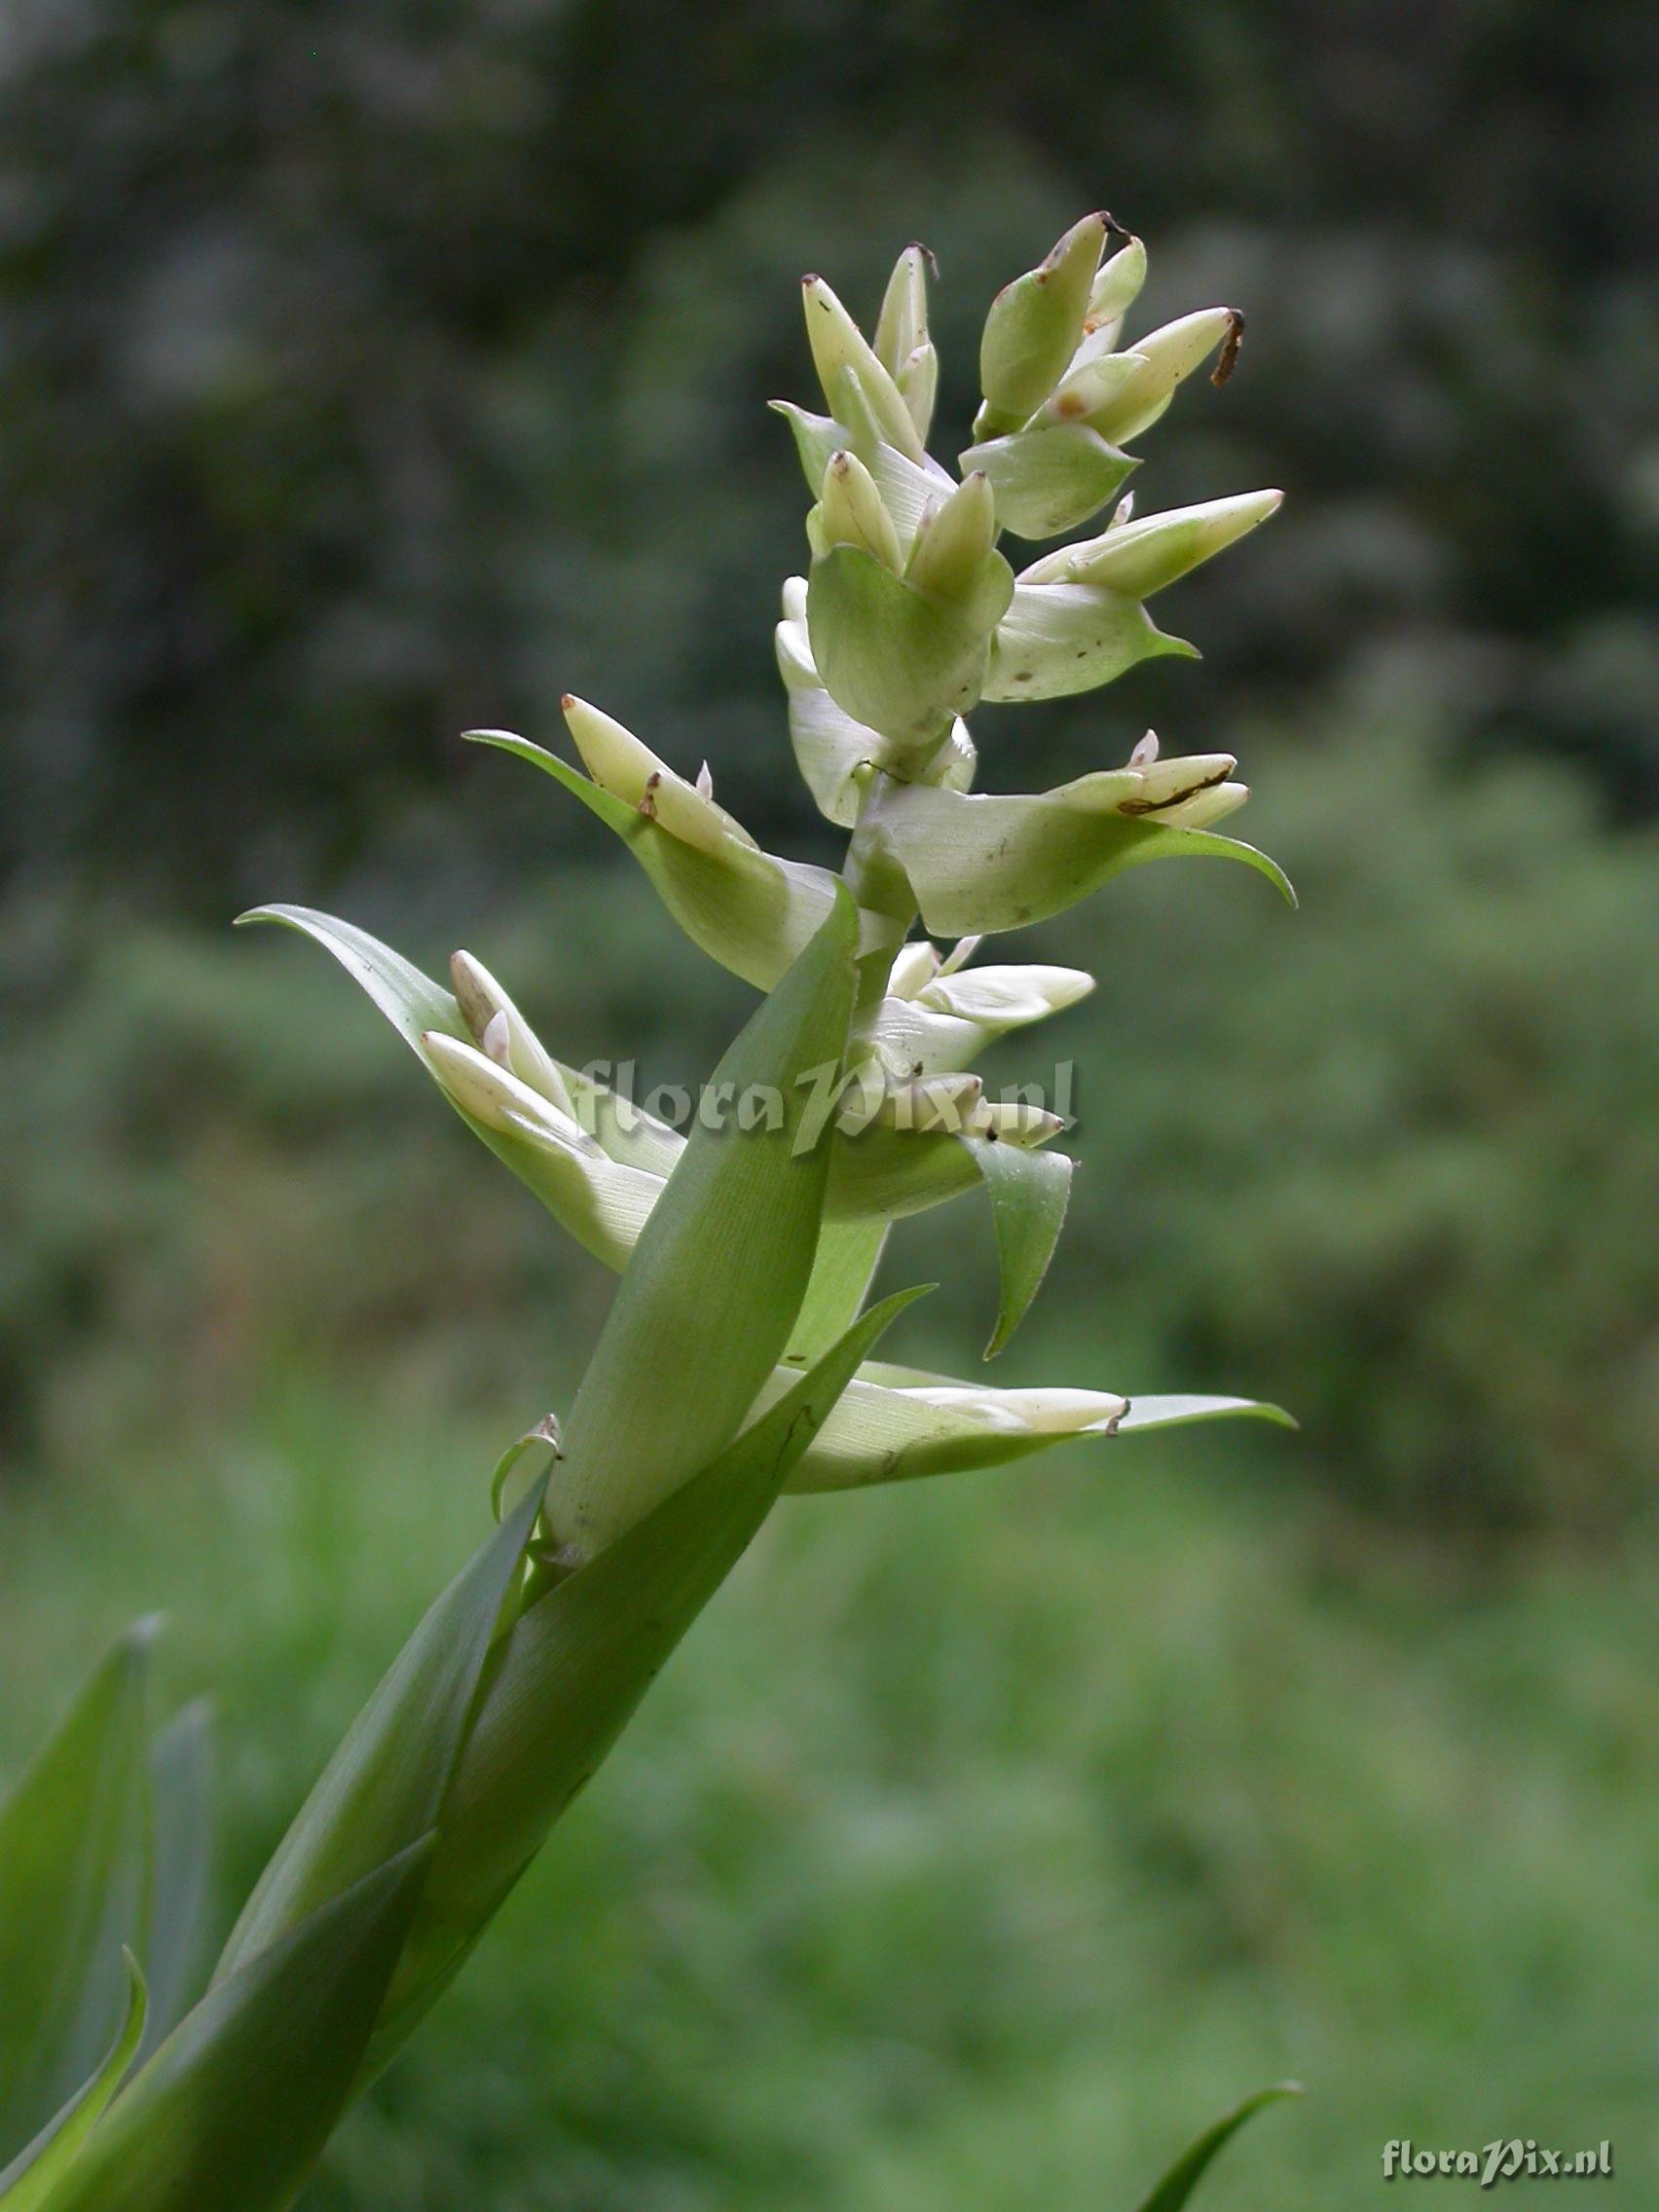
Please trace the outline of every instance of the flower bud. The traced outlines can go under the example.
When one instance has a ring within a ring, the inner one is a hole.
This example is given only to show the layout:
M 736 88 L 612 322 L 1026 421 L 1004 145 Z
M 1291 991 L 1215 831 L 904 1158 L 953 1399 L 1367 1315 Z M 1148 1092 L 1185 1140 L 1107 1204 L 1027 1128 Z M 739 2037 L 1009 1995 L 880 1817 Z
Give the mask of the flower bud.
M 967 601 L 977 588 L 993 553 L 996 534 L 996 508 L 990 485 L 983 472 L 975 471 L 921 524 L 904 574 L 914 588 L 948 600 Z
M 1269 519 L 1282 505 L 1282 491 L 1265 490 L 1192 505 L 1116 526 L 1094 539 L 1048 554 L 1020 574 L 1020 584 L 1081 583 L 1137 601 L 1150 598 Z
M 564 1115 L 573 1118 L 574 1108 L 560 1070 L 518 1009 L 481 962 L 463 950 L 453 954 L 450 965 L 451 983 L 463 1017 L 486 1054 L 555 1106 Z
M 996 1388 L 873 1362 L 860 1371 L 806 1452 L 786 1488 L 795 1493 L 848 1489 L 992 1466 L 1022 1458 L 1071 1438 L 1114 1436 L 1130 1404 L 1115 1393 L 1063 1387 Z M 783 1394 L 782 1376 L 769 1387 L 765 1403 Z
M 986 967 L 935 977 L 916 993 L 917 1003 L 929 1010 L 974 1024 L 987 1040 L 1009 1029 L 1037 1021 L 1076 1004 L 1094 989 L 1094 978 L 1085 971 L 1059 966 L 1032 964 Z
M 906 360 L 928 338 L 926 278 L 927 257 L 925 248 L 913 242 L 899 255 L 885 292 L 874 334 L 873 350 L 889 373 L 897 378 Z
M 832 455 L 825 474 L 817 516 L 816 550 L 824 552 L 836 545 L 860 546 L 897 574 L 903 564 L 897 533 L 869 471 L 856 456 L 844 451 Z
M 920 990 L 940 972 L 940 955 L 930 940 L 923 939 L 908 941 L 901 947 L 894 960 L 887 987 L 889 996 L 903 1000 L 914 999 Z
M 1135 340 L 1133 350 L 1144 364 L 1093 421 L 1093 426 L 1115 443 L 1124 443 L 1152 425 L 1166 409 L 1177 386 L 1242 326 L 1237 310 L 1215 307 L 1189 314 Z
M 965 972 L 940 958 L 926 939 L 905 944 L 894 962 L 884 998 L 858 1017 L 854 1032 L 867 1043 L 894 1081 L 918 1081 L 969 1066 L 984 1048 L 1011 1029 L 1030 1024 L 1074 1004 L 1093 989 L 1093 978 L 1080 970 L 1048 966 L 989 966 Z
M 873 350 L 894 380 L 913 423 L 918 439 L 925 444 L 930 426 L 937 384 L 938 356 L 928 335 L 926 277 L 928 256 L 924 247 L 911 243 L 899 258 L 888 285 L 876 328 Z
M 993 302 L 983 331 L 980 361 L 983 405 L 974 425 L 977 441 L 1021 426 L 1051 391 L 1068 365 L 1079 344 L 1107 231 L 1107 217 L 1096 212 L 1083 219 L 1064 235 L 1042 265 L 1007 285 Z
M 598 1153 L 598 1145 L 582 1131 L 572 1115 L 483 1051 L 442 1032 L 424 1032 L 421 1041 L 425 1059 L 452 1101 L 473 1120 L 492 1129 L 532 1135 L 574 1152 Z
M 836 880 L 824 868 L 765 853 L 733 818 L 664 765 L 621 725 L 583 703 L 570 699 L 566 709 L 592 780 L 551 753 L 508 731 L 483 730 L 466 734 L 528 761 L 563 787 L 621 837 L 684 933 L 720 964 L 763 990 L 771 989 L 817 932 L 836 902 Z M 869 559 L 845 547 L 847 558 Z
M 1067 1125 L 1061 1116 L 1023 1101 L 1002 1101 L 982 1099 L 967 1120 L 966 1133 L 1025 1150 L 1044 1145 Z
M 970 1127 L 983 1101 L 983 1079 L 966 1071 L 951 1071 L 885 1088 L 876 1119 L 897 1131 L 926 1134 L 938 1132 L 959 1133 Z
M 1091 425 L 1107 418 L 1113 403 L 1147 364 L 1143 355 L 1132 352 L 1107 352 L 1099 358 L 1078 362 L 1070 368 L 1033 419 L 1033 428 L 1050 424 L 1084 424 Z
M 681 777 L 621 723 L 583 701 L 567 694 L 561 704 L 573 741 L 595 782 L 641 812 L 680 841 L 713 855 L 731 837 L 754 849 L 754 837 L 693 784 Z
M 1091 286 L 1085 325 L 1084 345 L 1107 352 L 1116 343 L 1124 316 L 1143 288 L 1147 272 L 1147 251 L 1140 239 L 1131 236 L 1123 247 L 1104 261 Z
M 893 378 L 863 336 L 830 286 L 815 275 L 803 279 L 803 304 L 810 349 L 828 405 L 838 420 L 845 420 L 838 407 L 837 379 L 840 370 L 850 367 L 884 439 L 919 464 L 923 457 L 922 440 Z

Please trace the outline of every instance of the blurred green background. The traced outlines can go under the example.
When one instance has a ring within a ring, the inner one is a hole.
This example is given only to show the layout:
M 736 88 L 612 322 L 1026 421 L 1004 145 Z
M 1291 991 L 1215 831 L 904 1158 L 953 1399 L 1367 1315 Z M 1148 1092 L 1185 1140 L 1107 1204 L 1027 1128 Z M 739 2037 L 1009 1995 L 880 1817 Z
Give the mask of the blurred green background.
M 786 850 L 827 849 L 790 763 L 768 638 L 779 579 L 799 562 L 803 487 L 768 395 L 811 396 L 793 284 L 817 267 L 864 315 L 908 237 L 937 250 L 944 421 L 966 431 L 977 322 L 990 291 L 1097 203 L 1150 240 L 1149 320 L 1223 298 L 1250 315 L 1241 371 L 1220 395 L 1196 381 L 1143 449 L 1142 506 L 1282 483 L 1284 517 L 1160 607 L 1206 660 L 1152 663 L 1087 701 L 976 718 L 988 787 L 1026 788 L 1119 759 L 1149 720 L 1173 750 L 1235 749 L 1258 792 L 1243 825 L 1298 880 L 1299 917 L 1239 870 L 1144 870 L 1013 949 L 1094 968 L 1100 991 L 1025 1051 L 1078 1056 L 1081 1169 L 1069 1236 L 1005 1380 L 1246 1390 L 1294 1406 L 1305 1430 L 1139 1440 L 1009 1472 L 781 1510 L 418 2046 L 346 2129 L 306 2201 L 313 2212 L 928 2212 L 1124 2205 L 1195 2124 L 1261 2081 L 1294 2072 L 1313 2094 L 1258 2124 L 1215 2183 L 1216 2203 L 1292 2212 L 1383 2200 L 1382 2143 L 1614 2142 L 1621 2203 L 1653 2201 L 1659 2042 L 1659 719 L 1656 18 L 1639 0 L 1008 8 L 825 0 L 669 9 L 634 0 L 15 1 L 0 27 L 0 1767 L 12 1772 L 102 1642 L 137 1610 L 169 1607 L 168 1694 L 218 1693 L 227 1914 L 407 1625 L 477 1536 L 496 1451 L 573 1385 L 609 1285 L 467 1137 L 345 978 L 300 943 L 228 937 L 239 906 L 283 897 L 343 910 L 431 966 L 463 941 L 504 977 L 565 1058 L 636 1056 L 647 1081 L 695 1077 L 752 1001 L 682 943 L 641 880 L 551 789 L 456 740 L 477 722 L 555 741 L 561 689 L 597 698 Z M 988 1323 L 989 1234 L 968 1204 L 906 1231 L 888 1278 L 945 1278 L 894 1355 L 962 1367 Z

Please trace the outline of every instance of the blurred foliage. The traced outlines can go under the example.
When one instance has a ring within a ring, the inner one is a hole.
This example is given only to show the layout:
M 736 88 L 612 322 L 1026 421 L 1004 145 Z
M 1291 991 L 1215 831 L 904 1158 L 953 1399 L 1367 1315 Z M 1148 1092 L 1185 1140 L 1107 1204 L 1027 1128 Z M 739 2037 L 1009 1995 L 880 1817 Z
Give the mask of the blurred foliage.
M 1235 1437 L 1188 1432 L 1159 1446 L 847 1498 L 787 1500 L 421 2036 L 344 2132 L 305 2202 L 315 2212 L 1085 2212 L 1132 2203 L 1192 2124 L 1264 2072 L 1296 2071 L 1310 2095 L 1245 2137 L 1212 2186 L 1215 2212 L 1315 2212 L 1388 2202 L 1379 2154 L 1397 2134 L 1447 2147 L 1507 2134 L 1615 2145 L 1614 2203 L 1639 2202 L 1659 2152 L 1651 2086 L 1651 1923 L 1659 1862 L 1648 1784 L 1659 1713 L 1659 1596 L 1652 1546 L 1615 1549 L 1595 1569 L 1538 1553 L 1485 1586 L 1374 1544 L 1362 1577 L 1337 1577 L 1277 1486 L 1241 1468 Z M 219 1692 L 228 1914 L 414 1616 L 486 1525 L 481 1477 L 498 1432 L 380 1392 L 321 1390 L 287 1374 L 267 1380 L 230 1435 L 127 1450 L 10 1505 L 0 1574 L 0 1767 L 11 1773 L 61 1705 L 87 1649 L 142 1602 L 168 1607 L 161 1702 L 210 1679 Z M 1508 2185 L 1522 2208 L 1561 2194 L 1543 2180 Z
M 797 559 L 800 488 L 763 396 L 803 387 L 793 279 L 815 264 L 866 310 L 904 227 L 940 253 L 947 408 L 965 424 L 973 334 L 986 295 L 1080 207 L 1105 201 L 1154 243 L 1150 316 L 1220 293 L 1250 312 L 1246 371 L 1226 394 L 1178 409 L 1145 491 L 1162 504 L 1232 482 L 1286 482 L 1295 519 L 1188 601 L 1216 677 L 1180 694 L 1195 737 L 1265 689 L 1295 691 L 1410 636 L 1440 665 L 1480 648 L 1458 738 L 1520 737 L 1580 757 L 1627 809 L 1659 793 L 1659 647 L 1648 613 L 1659 535 L 1659 324 L 1645 256 L 1659 187 L 1649 98 L 1659 32 L 1641 0 L 1439 0 L 1416 10 L 1181 0 L 1128 18 L 1071 0 L 1014 18 L 981 1 L 784 0 L 667 11 L 642 0 L 376 0 L 342 11 L 279 0 L 18 0 L 0 62 L 0 866 L 123 885 L 208 916 L 340 867 L 459 773 L 452 732 L 480 720 L 546 732 L 561 688 L 605 698 L 645 731 L 719 756 L 775 810 L 787 782 L 766 628 L 779 574 Z M 478 808 L 455 834 L 482 853 L 509 815 Z M 1164 701 L 1166 671 L 1133 686 L 1132 703 Z

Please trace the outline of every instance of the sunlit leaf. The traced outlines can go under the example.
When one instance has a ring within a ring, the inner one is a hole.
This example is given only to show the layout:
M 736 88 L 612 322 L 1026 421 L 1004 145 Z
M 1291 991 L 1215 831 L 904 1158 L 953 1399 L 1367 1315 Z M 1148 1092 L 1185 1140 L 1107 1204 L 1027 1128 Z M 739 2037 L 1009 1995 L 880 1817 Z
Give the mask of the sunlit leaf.
M 1070 582 L 1039 585 L 1017 583 L 996 632 L 982 696 L 989 701 L 1041 700 L 1100 688 L 1147 658 L 1167 655 L 1196 658 L 1194 646 L 1160 630 L 1139 601 L 1107 589 Z
M 881 1220 L 843 1223 L 825 1221 L 806 1293 L 786 1351 L 785 1366 L 807 1367 L 830 1350 L 857 1316 L 880 1261 L 889 1227 Z
M 1102 1440 L 1234 1416 L 1296 1425 L 1274 1406 L 1234 1397 L 1153 1397 L 1129 1400 L 1102 1391 L 1051 1386 L 1006 1388 L 882 1362 L 866 1362 L 798 1465 L 788 1487 L 793 1492 L 830 1491 L 995 1467 L 1084 1439 Z M 786 1385 L 782 1373 L 768 1382 L 761 1403 L 772 1403 Z
M 1023 538 L 1043 538 L 1075 529 L 1090 519 L 1116 495 L 1138 462 L 1083 424 L 1063 424 L 1038 429 L 1018 431 L 970 447 L 959 456 L 962 471 L 983 470 L 993 487 L 998 522 Z
M 830 695 L 848 715 L 903 747 L 928 748 L 937 742 L 980 697 L 989 661 L 989 637 L 1014 589 L 1013 572 L 998 554 L 987 557 L 979 585 L 964 599 L 943 597 L 912 587 L 862 548 L 842 543 L 812 563 L 807 599 L 808 629 L 814 662 Z

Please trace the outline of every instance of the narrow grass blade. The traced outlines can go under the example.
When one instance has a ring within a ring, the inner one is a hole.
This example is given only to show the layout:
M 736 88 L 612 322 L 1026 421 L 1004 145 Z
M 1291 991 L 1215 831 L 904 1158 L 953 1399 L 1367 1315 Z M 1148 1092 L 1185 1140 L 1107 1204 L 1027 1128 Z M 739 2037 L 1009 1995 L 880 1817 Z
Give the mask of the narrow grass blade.
M 347 1890 L 206 1995 L 112 2104 L 50 2201 L 50 2212 L 276 2212 L 287 2207 L 340 2117 L 406 1934 L 430 1855 L 428 1837 Z
M 732 1108 L 720 1126 L 701 1118 L 635 1247 L 566 1426 L 564 1459 L 556 1470 L 547 1507 L 555 1537 L 588 1555 L 602 1547 L 718 1455 L 735 1434 L 765 1379 L 788 1346 L 811 1274 L 824 1205 L 830 1147 L 810 1120 L 825 1076 L 840 1064 L 853 1000 L 857 917 L 844 892 L 823 929 L 737 1038 L 715 1073 L 712 1096 Z M 735 1106 L 748 1097 L 775 1101 L 778 1110 L 745 1132 Z
M 544 1483 L 534 1484 L 465 1568 L 430 1607 L 343 1741 L 263 1873 L 226 1946 L 215 1979 L 221 1982 L 332 1898 L 435 1827 L 501 1608 L 542 1502 Z
M 571 1798 L 596 1770 L 665 1661 L 745 1549 L 861 1362 L 892 1320 L 921 1292 L 913 1289 L 888 1298 L 862 1317 L 828 1353 L 713 1462 L 585 1566 L 526 1608 L 504 1643 L 467 1740 L 445 1812 L 439 1852 L 369 2066 L 384 2064 L 448 1980 Z
M 113 2044 L 95 2072 L 39 2135 L 0 2175 L 0 2212 L 40 2212 L 56 2183 L 66 2174 L 136 2055 L 146 2028 L 147 1999 L 144 1978 L 129 1949 L 123 1954 L 128 1975 L 127 2009 Z
M 1214 2157 L 1250 2119 L 1271 2103 L 1302 2095 L 1299 2083 L 1281 2083 L 1258 2092 L 1204 2131 L 1186 2151 L 1139 2206 L 1138 2212 L 1180 2212 Z
M 103 1659 L 59 1728 L 23 1773 L 0 1811 L 0 2157 L 8 2157 L 38 2132 L 96 2069 L 125 2011 L 128 1983 L 122 1946 L 141 1947 L 150 1796 L 145 1679 L 154 1620 L 132 1627 Z

